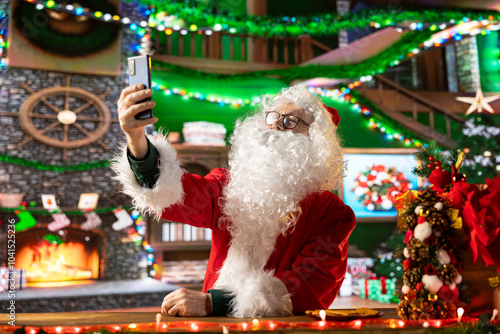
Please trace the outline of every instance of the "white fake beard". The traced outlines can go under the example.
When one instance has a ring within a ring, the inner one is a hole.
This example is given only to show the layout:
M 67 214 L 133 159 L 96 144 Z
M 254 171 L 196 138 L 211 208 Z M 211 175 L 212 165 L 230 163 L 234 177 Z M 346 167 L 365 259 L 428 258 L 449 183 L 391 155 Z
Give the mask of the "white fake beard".
M 222 228 L 228 228 L 233 238 L 224 264 L 219 273 L 215 288 L 237 291 L 240 286 L 255 286 L 264 272 L 264 268 L 275 246 L 276 240 L 280 233 L 285 233 L 295 222 L 298 216 L 290 220 L 290 212 L 300 213 L 299 203 L 309 194 L 322 190 L 325 181 L 332 172 L 325 166 L 321 148 L 315 147 L 311 138 L 306 135 L 268 129 L 257 117 L 251 117 L 236 127 L 232 140 L 232 149 L 229 156 L 230 178 L 223 195 L 222 211 L 225 216 L 219 223 Z

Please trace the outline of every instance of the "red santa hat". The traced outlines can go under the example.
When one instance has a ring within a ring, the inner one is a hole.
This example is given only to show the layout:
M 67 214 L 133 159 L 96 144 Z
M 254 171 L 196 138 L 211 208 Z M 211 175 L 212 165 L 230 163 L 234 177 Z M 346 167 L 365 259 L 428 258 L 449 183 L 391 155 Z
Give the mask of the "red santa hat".
M 333 123 L 337 126 L 339 125 L 341 119 L 336 109 L 334 108 L 329 107 L 325 104 L 323 104 L 323 105 L 330 114 L 332 118 Z

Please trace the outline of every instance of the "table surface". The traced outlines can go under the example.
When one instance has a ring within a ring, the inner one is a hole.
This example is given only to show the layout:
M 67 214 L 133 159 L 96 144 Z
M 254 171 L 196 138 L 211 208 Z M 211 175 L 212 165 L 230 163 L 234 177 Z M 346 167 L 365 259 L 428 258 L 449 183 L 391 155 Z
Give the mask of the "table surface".
M 151 323 L 156 322 L 156 312 L 68 312 L 64 313 L 16 313 L 16 326 L 52 327 L 50 326 L 86 326 L 112 324 Z M 174 317 L 163 315 L 161 322 L 190 321 L 201 321 L 223 323 L 238 323 L 252 320 L 252 318 L 214 317 Z M 308 316 L 304 315 L 297 315 L 299 316 L 285 317 L 259 318 L 259 320 L 271 320 L 287 322 L 311 322 L 315 320 Z M 384 313 L 381 319 L 398 319 L 396 309 L 386 309 L 379 309 Z M 8 314 L 4 313 L 0 315 L 0 326 L 6 326 L 8 321 Z

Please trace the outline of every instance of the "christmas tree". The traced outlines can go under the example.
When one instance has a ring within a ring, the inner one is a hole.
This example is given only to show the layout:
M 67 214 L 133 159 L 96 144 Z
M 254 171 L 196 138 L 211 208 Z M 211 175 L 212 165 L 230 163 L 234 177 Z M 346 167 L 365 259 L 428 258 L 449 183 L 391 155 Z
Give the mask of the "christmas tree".
M 485 179 L 496 177 L 500 171 L 500 119 L 497 115 L 480 114 L 476 114 L 469 117 L 463 128 L 462 135 L 458 140 L 459 147 L 463 147 L 466 154 L 466 158 L 462 166 L 462 171 L 467 177 L 469 183 L 484 183 Z

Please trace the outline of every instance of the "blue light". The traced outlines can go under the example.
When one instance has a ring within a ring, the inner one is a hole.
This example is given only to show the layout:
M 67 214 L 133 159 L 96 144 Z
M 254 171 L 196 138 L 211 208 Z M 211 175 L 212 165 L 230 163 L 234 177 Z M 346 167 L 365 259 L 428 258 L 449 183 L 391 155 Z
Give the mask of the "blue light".
M 289 19 L 288 15 L 287 17 L 286 15 L 284 18 L 283 16 L 283 21 L 288 21 Z
M 78 15 L 81 15 L 83 12 L 84 11 L 82 7 L 79 7 L 75 9 L 75 13 Z
M 294 18 L 293 16 L 291 19 L 291 22 L 295 22 L 296 20 L 295 16 Z
M 345 94 L 348 94 L 350 91 L 349 87 L 348 89 L 347 87 L 344 91 Z
M 146 10 L 144 14 L 146 15 L 150 15 L 151 13 L 151 11 L 150 10 Z
M 420 21 L 417 25 L 417 29 L 422 29 L 423 27 L 423 23 L 421 22 Z
M 457 42 L 458 41 L 462 40 L 462 36 L 460 35 L 455 35 L 454 38 Z
M 136 52 L 137 50 L 138 52 L 141 48 L 141 46 L 139 45 L 135 45 Z
M 138 27 L 136 23 L 133 23 L 129 26 L 132 31 L 138 30 L 137 29 Z

